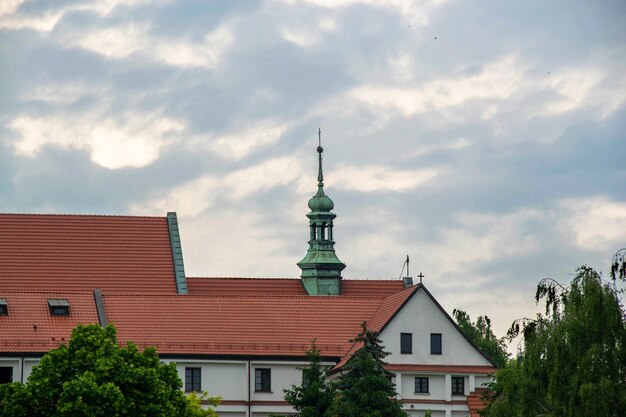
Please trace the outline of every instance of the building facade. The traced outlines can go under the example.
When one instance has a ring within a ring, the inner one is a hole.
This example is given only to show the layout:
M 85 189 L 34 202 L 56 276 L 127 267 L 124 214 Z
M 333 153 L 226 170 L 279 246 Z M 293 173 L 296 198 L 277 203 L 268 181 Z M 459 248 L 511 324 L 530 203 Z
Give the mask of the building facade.
M 334 203 L 324 192 L 321 145 L 318 149 L 318 190 L 309 202 L 309 245 L 306 255 L 298 264 L 302 271 L 300 279 L 186 277 L 176 213 L 168 213 L 166 217 L 0 214 L 0 382 L 25 381 L 42 355 L 67 341 L 72 328 L 79 323 L 116 324 L 120 344 L 131 340 L 141 348 L 156 346 L 163 362 L 175 362 L 186 391 L 206 391 L 223 399 L 216 411 L 223 417 L 263 417 L 273 414 L 293 414 L 293 409 L 283 400 L 283 390 L 301 382 L 301 368 L 307 364 L 305 354 L 314 340 L 335 377 L 356 347 L 350 342 L 357 334 L 363 321 L 378 332 L 389 354 L 387 369 L 394 374 L 398 397 L 409 416 L 423 416 L 426 410 L 439 417 L 474 417 L 481 388 L 495 369 L 492 363 L 469 341 L 424 285 L 410 280 L 343 280 L 344 265 L 335 254 L 333 233 Z

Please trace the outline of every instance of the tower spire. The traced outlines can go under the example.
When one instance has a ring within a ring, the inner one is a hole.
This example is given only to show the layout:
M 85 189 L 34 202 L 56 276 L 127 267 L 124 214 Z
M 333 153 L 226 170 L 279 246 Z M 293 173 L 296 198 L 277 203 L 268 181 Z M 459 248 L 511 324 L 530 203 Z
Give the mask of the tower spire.
M 318 170 L 318 193 L 322 193 L 323 196 L 323 176 L 322 161 L 322 157 L 323 149 L 321 145 L 321 128 L 319 128 L 318 131 L 318 145 L 317 149 L 319 161 Z
M 341 295 L 341 271 L 346 267 L 337 257 L 334 250 L 333 229 L 333 221 L 336 215 L 330 211 L 334 208 L 334 203 L 324 192 L 322 161 L 321 127 L 318 131 L 318 186 L 317 193 L 309 200 L 308 205 L 311 211 L 308 213 L 310 233 L 309 248 L 305 257 L 298 264 L 302 271 L 301 279 L 308 295 Z

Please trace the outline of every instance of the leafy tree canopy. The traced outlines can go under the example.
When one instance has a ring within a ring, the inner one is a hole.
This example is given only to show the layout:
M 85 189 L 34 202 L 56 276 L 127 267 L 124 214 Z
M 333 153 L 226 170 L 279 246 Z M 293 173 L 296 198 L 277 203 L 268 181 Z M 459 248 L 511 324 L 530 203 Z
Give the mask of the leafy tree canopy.
M 470 317 L 464 310 L 454 309 L 453 315 L 458 325 L 465 334 L 499 369 L 505 366 L 508 358 L 508 354 L 506 350 L 506 338 L 497 338 L 492 330 L 491 322 L 488 316 L 479 316 L 475 322 L 472 322 Z
M 505 368 L 497 372 L 495 381 L 492 385 L 491 404 L 482 414 L 491 417 L 520 417 L 535 416 L 558 417 L 618 417 L 626 415 L 626 322 L 615 275 L 609 283 L 590 267 L 582 266 L 568 288 L 551 279 L 542 280 L 537 287 L 536 301 L 545 300 L 545 313 L 539 314 L 535 320 L 524 319 L 515 322 L 509 332 L 510 337 L 523 335 L 523 352 Z
M 146 417 L 190 417 L 203 414 L 193 414 L 194 407 L 181 390 L 182 383 L 173 364 L 162 365 L 154 348 L 148 348 L 141 353 L 132 342 L 122 349 L 118 346 L 115 329 L 111 324 L 105 328 L 95 325 L 78 325 L 72 332 L 69 343 L 47 353 L 33 370 L 26 384 L 17 383 L 9 384 L 0 388 L 0 417 L 115 417 L 119 416 Z
M 313 342 L 311 349 L 307 353 L 307 357 L 309 361 L 309 366 L 302 368 L 302 382 L 300 386 L 292 385 L 290 389 L 285 390 L 285 400 L 292 405 L 295 410 L 299 412 L 300 417 L 326 417 L 330 416 L 329 411 L 336 394 L 336 383 L 327 380 L 328 368 L 322 365 L 322 358 L 321 353 Z
M 352 342 L 363 346 L 354 353 L 344 366 L 343 371 L 338 380 L 339 390 L 332 408 L 332 415 L 338 417 L 407 417 L 406 413 L 402 411 L 400 403 L 393 399 L 397 395 L 395 387 L 391 381 L 391 374 L 384 369 L 385 362 L 383 360 L 389 353 L 385 352 L 381 341 L 378 337 L 378 333 L 368 329 L 365 322 L 362 323 L 362 331 Z

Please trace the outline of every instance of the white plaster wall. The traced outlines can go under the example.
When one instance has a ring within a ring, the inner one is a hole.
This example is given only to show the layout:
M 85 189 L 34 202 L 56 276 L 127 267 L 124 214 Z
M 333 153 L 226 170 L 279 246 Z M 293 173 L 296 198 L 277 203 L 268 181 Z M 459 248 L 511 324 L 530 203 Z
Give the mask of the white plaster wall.
M 302 371 L 297 368 L 304 365 L 284 364 L 272 362 L 252 362 L 251 367 L 251 397 L 252 401 L 284 401 L 284 389 L 290 388 L 292 384 L 300 385 L 302 377 Z M 256 368 L 267 368 L 271 369 L 271 392 L 255 392 L 255 385 L 254 381 Z
M 485 388 L 487 383 L 489 383 L 491 378 L 488 376 L 476 376 L 475 379 L 475 383 L 477 388 Z
M 425 414 L 427 410 L 421 410 L 423 409 L 418 410 L 415 408 L 419 407 L 423 407 L 423 405 L 421 404 L 415 404 L 415 406 L 413 409 L 404 407 L 406 408 L 402 409 L 411 417 L 423 417 Z M 445 411 L 438 410 L 434 410 L 430 409 L 432 417 L 445 417 Z
M 452 411 L 452 417 L 469 417 L 469 412 L 463 411 Z
M 32 372 L 32 369 L 38 364 L 40 359 L 38 358 L 26 358 L 24 359 L 23 368 L 24 368 L 23 375 L 23 381 L 21 382 L 26 382 L 28 378 Z
M 201 390 L 208 391 L 210 396 L 219 396 L 226 400 L 247 400 L 247 378 L 246 363 L 241 361 L 217 361 L 195 360 L 184 360 L 170 361 L 164 360 L 165 363 L 171 362 L 175 362 L 178 374 L 182 381 L 184 389 L 186 367 L 194 367 L 201 368 Z
M 385 360 L 389 363 L 400 364 L 480 365 L 489 365 L 491 364 L 475 349 L 471 345 L 422 290 L 418 290 L 393 319 L 383 331 L 380 336 L 387 351 L 391 353 Z M 413 354 L 400 354 L 400 333 L 413 333 Z M 430 333 L 442 333 L 442 355 L 430 355 Z

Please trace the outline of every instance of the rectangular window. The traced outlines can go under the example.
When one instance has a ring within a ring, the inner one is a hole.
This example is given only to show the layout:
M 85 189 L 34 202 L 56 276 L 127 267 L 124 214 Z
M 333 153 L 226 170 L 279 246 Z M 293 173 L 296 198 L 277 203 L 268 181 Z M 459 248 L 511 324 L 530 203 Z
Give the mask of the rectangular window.
M 267 368 L 256 368 L 255 371 L 255 391 L 262 392 L 271 392 L 271 369 Z
M 189 392 L 193 391 L 197 391 L 197 392 L 201 391 L 201 368 L 195 367 L 185 367 L 185 391 Z
M 452 377 L 452 394 L 455 395 L 464 395 L 464 377 Z
M 412 333 L 401 333 L 401 349 L 400 353 L 405 354 L 411 354 L 412 352 Z
M 429 378 L 425 377 L 415 377 L 415 393 L 429 393 Z
M 435 354 L 439 355 L 442 354 L 442 334 L 436 333 L 431 333 L 430 338 L 431 336 L 431 354 Z
M 6 299 L 0 298 L 0 315 L 8 315 L 8 305 Z
M 0 384 L 11 383 L 13 379 L 13 367 L 0 366 Z

